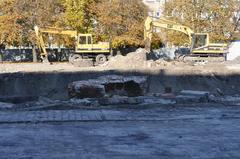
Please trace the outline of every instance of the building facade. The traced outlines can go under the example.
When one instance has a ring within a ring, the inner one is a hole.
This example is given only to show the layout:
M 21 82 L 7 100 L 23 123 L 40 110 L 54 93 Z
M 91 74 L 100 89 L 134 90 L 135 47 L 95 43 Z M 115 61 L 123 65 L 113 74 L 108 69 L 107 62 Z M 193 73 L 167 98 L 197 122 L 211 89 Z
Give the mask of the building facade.
M 149 16 L 158 17 L 160 17 L 162 13 L 164 8 L 164 4 L 166 3 L 166 0 L 143 0 L 143 2 L 147 7 L 148 5 L 149 11 Z

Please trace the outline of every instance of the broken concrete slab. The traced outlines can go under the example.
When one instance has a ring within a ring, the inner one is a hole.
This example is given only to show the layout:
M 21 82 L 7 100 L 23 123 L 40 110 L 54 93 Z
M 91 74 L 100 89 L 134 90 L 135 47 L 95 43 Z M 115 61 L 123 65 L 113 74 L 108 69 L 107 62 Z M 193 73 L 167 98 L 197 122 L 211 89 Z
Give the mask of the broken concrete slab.
M 210 93 L 206 91 L 202 91 L 188 90 L 182 90 L 180 93 L 180 95 L 186 95 L 199 96 L 209 96 Z
M 177 97 L 176 95 L 176 100 L 177 104 L 183 104 L 196 103 L 200 103 L 200 98 L 196 96 L 188 95 L 178 95 Z
M 15 104 L 9 103 L 0 102 L 0 110 L 3 109 L 10 109 L 14 108 Z
M 105 94 L 106 94 L 104 85 L 97 81 L 93 81 L 89 80 L 91 81 L 80 81 L 74 82 L 70 84 L 69 83 L 68 89 L 69 97 L 72 98 L 81 98 L 79 99 L 88 98 L 100 98 L 105 96 Z
M 215 96 L 211 95 L 210 98 L 210 102 L 219 103 L 227 105 L 238 105 L 236 106 L 240 105 L 240 95 L 228 96 Z
M 99 79 L 105 87 L 107 94 L 111 96 L 115 95 L 126 96 L 130 96 L 132 97 L 137 96 L 141 96 L 145 94 L 146 94 L 148 86 L 147 79 L 147 77 L 143 76 L 129 76 L 125 77 L 125 76 L 114 75 L 110 75 L 108 76 L 103 76 L 99 78 Z
M 77 81 L 69 84 L 68 89 L 70 99 L 71 98 L 100 98 L 106 96 L 110 97 L 115 95 L 132 97 L 141 96 L 147 93 L 148 87 L 147 77 L 143 76 L 128 76 L 128 77 L 116 75 L 109 75 L 107 76 L 102 76 L 96 79 L 92 79 L 85 81 Z
M 176 96 L 176 100 L 178 104 L 196 103 L 204 103 L 209 102 L 209 97 L 210 93 L 206 91 L 202 91 L 188 90 L 182 90 L 178 96 Z
M 176 95 L 176 100 L 178 104 L 182 104 L 195 103 L 205 103 L 209 102 L 209 96 L 206 94 L 200 94 L 196 93 L 198 94 L 181 94 L 177 96 Z
M 166 99 L 175 99 L 177 97 L 172 93 L 164 93 L 163 95 L 162 93 L 160 97 Z

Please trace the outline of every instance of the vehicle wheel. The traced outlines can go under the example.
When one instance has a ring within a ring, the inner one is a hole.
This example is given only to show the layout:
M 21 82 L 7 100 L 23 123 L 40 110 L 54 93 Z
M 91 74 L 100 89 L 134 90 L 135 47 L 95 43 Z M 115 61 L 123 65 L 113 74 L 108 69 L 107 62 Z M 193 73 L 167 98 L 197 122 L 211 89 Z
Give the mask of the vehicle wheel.
M 106 56 L 102 54 L 98 55 L 97 55 L 96 59 L 96 63 L 99 64 L 104 64 L 107 60 Z
M 83 58 L 82 57 L 82 56 L 78 54 L 70 54 L 69 57 L 69 61 L 72 65 L 73 64 L 77 61 Z
M 48 58 L 49 62 L 57 62 L 57 57 L 55 52 L 49 52 L 48 54 Z

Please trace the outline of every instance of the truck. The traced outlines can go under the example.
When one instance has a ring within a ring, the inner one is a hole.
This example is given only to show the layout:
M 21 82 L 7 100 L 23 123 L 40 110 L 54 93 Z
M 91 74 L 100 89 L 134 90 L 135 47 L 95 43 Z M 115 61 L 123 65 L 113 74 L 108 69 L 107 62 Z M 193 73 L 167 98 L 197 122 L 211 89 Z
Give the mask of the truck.
M 94 43 L 93 35 L 91 34 L 85 34 L 79 33 L 75 30 L 61 29 L 63 28 L 47 27 L 41 28 L 37 26 L 34 27 L 37 43 L 40 53 L 40 57 L 43 62 L 48 60 L 48 53 L 45 46 L 46 44 L 43 35 L 44 34 L 66 35 L 75 38 L 75 47 L 74 52 L 69 55 L 69 59 L 68 59 L 70 63 L 74 63 L 80 59 L 90 58 L 98 64 L 102 64 L 106 62 L 108 58 L 111 54 L 110 43 L 108 42 L 102 42 Z

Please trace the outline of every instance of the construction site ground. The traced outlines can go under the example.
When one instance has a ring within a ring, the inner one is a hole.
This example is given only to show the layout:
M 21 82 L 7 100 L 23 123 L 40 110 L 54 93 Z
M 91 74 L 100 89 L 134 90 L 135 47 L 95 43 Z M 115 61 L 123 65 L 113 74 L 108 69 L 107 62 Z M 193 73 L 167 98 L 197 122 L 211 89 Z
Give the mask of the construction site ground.
M 90 110 L 82 109 L 78 110 L 44 111 L 16 112 L 8 111 L 0 112 L 0 159 L 31 158 L 49 158 L 66 159 L 64 158 L 76 159 L 80 158 L 85 159 L 104 159 L 108 158 L 117 159 L 123 158 L 128 159 L 136 158 L 143 159 L 149 158 L 154 159 L 170 159 L 188 158 L 197 159 L 238 159 L 240 156 L 240 144 L 239 106 L 233 106 L 213 105 L 210 104 L 206 105 L 201 105 L 169 107 L 147 107 L 140 109 L 110 109 L 112 108 Z
M 133 75 L 143 75 L 149 77 L 150 88 L 150 92 L 155 93 L 162 92 L 165 87 L 172 87 L 173 91 L 180 91 L 183 89 L 209 91 L 213 93 L 220 90 L 227 94 L 234 94 L 239 93 L 239 84 L 240 64 L 236 63 L 223 62 L 213 63 L 187 63 L 174 61 L 170 62 L 167 62 L 163 60 L 157 61 L 122 61 L 118 62 L 113 60 L 112 63 L 95 67 L 76 67 L 68 63 L 54 63 L 50 64 L 42 63 L 4 63 L 0 64 L 0 77 L 2 84 L 0 88 L 1 92 L 0 96 L 7 95 L 25 95 L 29 94 L 39 96 L 48 96 L 51 98 L 57 98 L 61 97 L 66 98 L 66 88 L 69 83 L 74 81 L 92 79 L 101 76 L 113 74 L 118 74 L 126 76 Z
M 157 158 L 170 158 L 217 159 L 221 158 L 228 159 L 240 158 L 240 139 L 239 135 L 240 129 L 239 118 L 240 106 L 240 63 L 236 62 L 201 63 L 167 62 L 163 60 L 153 61 L 144 61 L 128 63 L 123 61 L 117 62 L 113 60 L 104 65 L 93 67 L 76 67 L 68 63 L 4 63 L 0 64 L 0 97 L 23 96 L 32 96 L 48 98 L 52 100 L 68 100 L 67 85 L 72 81 L 94 79 L 101 76 L 118 74 L 124 76 L 135 75 L 148 76 L 149 93 L 164 93 L 165 87 L 171 87 L 174 94 L 182 90 L 208 91 L 215 97 L 220 97 L 222 102 L 199 103 L 167 105 L 150 104 L 142 106 L 131 106 L 133 105 L 98 107 L 80 107 L 76 109 L 69 108 L 59 109 L 27 109 L 23 108 L 19 109 L 0 109 L 0 159 L 29 158 L 81 158 L 85 159 L 126 158 Z M 30 108 L 36 106 L 31 104 Z
M 155 74 L 162 70 L 166 71 L 166 73 L 178 75 L 191 74 L 193 75 L 198 74 L 207 75 L 212 73 L 216 74 L 229 75 L 237 73 L 240 73 L 240 63 L 222 62 L 219 63 L 215 62 L 203 64 L 199 63 L 189 63 L 173 61 L 171 62 L 166 62 L 166 61 L 160 64 L 155 67 L 154 66 L 141 64 L 141 67 L 130 67 L 122 65 L 122 67 L 112 67 L 105 65 L 94 67 L 76 67 L 71 64 L 67 62 L 51 63 L 9 63 L 4 63 L 0 64 L 0 74 L 7 73 L 14 73 L 21 72 L 25 73 L 34 72 L 60 72 L 58 73 L 65 72 L 92 72 L 99 71 L 97 72 L 112 70 L 127 72 L 126 71 L 132 72 L 130 71 L 154 74 Z

